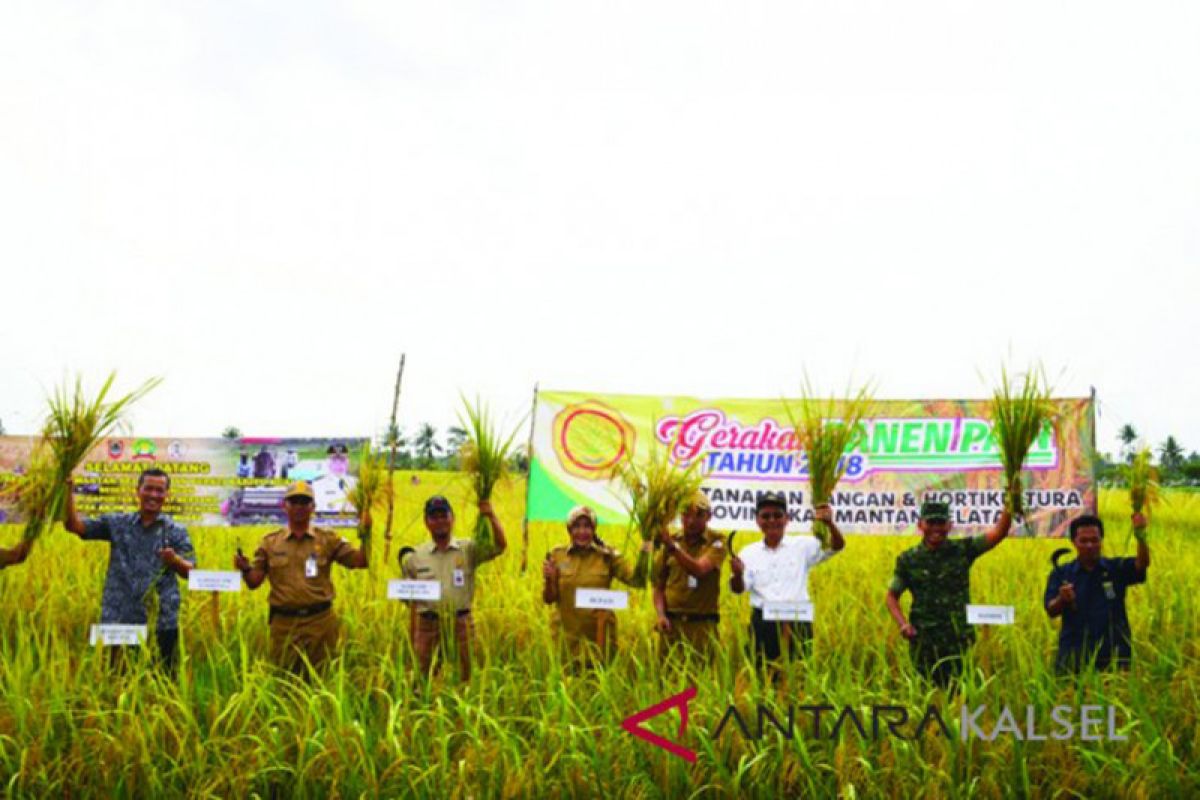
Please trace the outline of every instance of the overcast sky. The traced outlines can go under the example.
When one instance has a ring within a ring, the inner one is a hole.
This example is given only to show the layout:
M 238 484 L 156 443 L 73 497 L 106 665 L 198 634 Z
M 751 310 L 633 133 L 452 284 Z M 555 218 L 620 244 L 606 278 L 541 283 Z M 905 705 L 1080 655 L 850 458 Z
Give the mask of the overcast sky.
M 230 423 L 253 435 L 370 435 L 385 425 L 398 355 L 408 353 L 400 422 L 452 423 L 459 390 L 484 396 L 514 419 L 526 411 L 533 386 L 634 393 L 769 397 L 795 393 L 805 370 L 822 388 L 873 377 L 883 397 L 983 396 L 1000 365 L 1042 360 L 1065 395 L 1099 392 L 1101 449 L 1113 449 L 1117 426 L 1130 421 L 1155 444 L 1174 432 L 1188 449 L 1200 449 L 1200 341 L 1200 5 L 1192 3 L 1003 2 L 457 3 L 38 3 L 6 3 L 0 28 L 0 264 L 4 265 L 0 417 L 11 433 L 34 429 L 46 389 L 77 371 L 94 379 L 115 368 L 125 385 L 159 374 L 167 381 L 135 411 L 142 434 L 215 435 Z

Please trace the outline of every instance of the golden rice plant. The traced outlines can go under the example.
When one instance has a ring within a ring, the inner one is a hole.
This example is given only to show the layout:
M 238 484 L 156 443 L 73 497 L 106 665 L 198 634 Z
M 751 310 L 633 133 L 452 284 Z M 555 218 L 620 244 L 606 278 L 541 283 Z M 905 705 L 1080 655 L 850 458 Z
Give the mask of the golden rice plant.
M 793 429 L 797 448 L 806 457 L 810 492 L 813 508 L 829 503 L 838 482 L 845 472 L 847 450 L 861 426 L 875 411 L 875 402 L 869 385 L 864 385 L 855 392 L 847 391 L 845 398 L 820 397 L 806 377 L 801 398 L 794 406 L 786 405 Z M 829 534 L 824 524 L 814 520 L 813 531 L 825 546 Z
M 372 511 L 386 506 L 392 495 L 394 488 L 389 478 L 386 457 L 373 455 L 369 442 L 364 444 L 360 453 L 357 478 L 353 484 L 346 492 L 346 501 L 354 510 L 357 517 L 359 536 L 364 549 L 369 555 L 373 524 Z
M 1052 391 L 1041 368 L 1031 368 L 1022 375 L 1011 378 L 1006 368 L 1002 368 L 1000 385 L 994 390 L 990 411 L 992 430 L 999 452 L 1005 479 L 1005 507 L 1016 518 L 1023 519 L 1025 512 L 1020 482 L 1020 476 L 1026 456 L 1034 443 L 1048 426 L 1057 431 L 1060 422 L 1058 410 L 1052 398 Z
M 48 399 L 48 412 L 40 441 L 35 450 L 43 453 L 32 461 L 23 492 L 29 495 L 25 539 L 33 541 L 61 514 L 66 495 L 68 480 L 92 450 L 121 424 L 130 406 L 158 385 L 162 379 L 155 378 L 147 381 L 130 393 L 109 400 L 116 373 L 111 373 L 93 398 L 86 395 L 81 378 L 77 376 L 72 391 L 66 386 L 57 387 Z
M 491 500 L 496 487 L 507 479 L 509 472 L 509 463 L 520 427 L 519 423 L 506 436 L 498 432 L 496 423 L 487 406 L 478 399 L 472 404 L 462 397 L 463 407 L 459 414 L 460 421 L 468 436 L 460 451 L 460 468 L 467 475 L 477 503 Z M 474 537 L 479 544 L 490 544 L 493 536 L 491 524 L 486 517 L 479 515 L 475 524 Z
M 630 458 L 617 466 L 612 477 L 623 487 L 625 494 L 623 501 L 629 517 L 631 526 L 637 529 L 643 541 L 655 539 L 670 525 L 700 488 L 704 477 L 699 468 L 702 461 L 697 459 L 685 467 L 678 466 L 668 457 L 672 447 L 662 448 L 652 447 L 648 458 L 640 462 Z

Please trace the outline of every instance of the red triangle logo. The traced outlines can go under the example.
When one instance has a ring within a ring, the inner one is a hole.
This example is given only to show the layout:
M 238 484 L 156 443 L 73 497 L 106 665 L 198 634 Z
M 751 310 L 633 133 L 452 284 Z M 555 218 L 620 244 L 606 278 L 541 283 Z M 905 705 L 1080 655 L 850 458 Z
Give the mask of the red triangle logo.
M 675 742 L 658 735 L 640 726 L 643 722 L 668 711 L 673 708 L 679 708 L 681 720 L 676 738 L 682 738 L 686 732 L 688 724 L 688 702 L 697 695 L 696 687 L 690 687 L 684 691 L 656 704 L 639 711 L 623 720 L 621 725 L 624 730 L 691 763 L 695 762 L 697 757 L 695 752 Z

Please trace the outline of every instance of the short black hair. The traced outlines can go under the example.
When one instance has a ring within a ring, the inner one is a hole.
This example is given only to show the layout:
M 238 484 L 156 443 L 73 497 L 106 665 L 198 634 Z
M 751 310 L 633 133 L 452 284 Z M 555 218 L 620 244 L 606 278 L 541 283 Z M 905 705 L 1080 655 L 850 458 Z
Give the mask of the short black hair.
M 139 476 L 137 484 L 139 488 L 144 484 L 146 478 L 151 477 L 163 477 L 166 481 L 166 487 L 169 491 L 171 481 L 170 476 L 165 470 L 157 467 L 151 467 L 142 471 Z
M 1094 515 L 1086 514 L 1075 518 L 1070 522 L 1069 529 L 1069 534 L 1072 541 L 1075 540 L 1079 530 L 1086 527 L 1095 527 L 1099 530 L 1101 539 L 1103 539 L 1104 533 L 1103 523 L 1099 517 Z

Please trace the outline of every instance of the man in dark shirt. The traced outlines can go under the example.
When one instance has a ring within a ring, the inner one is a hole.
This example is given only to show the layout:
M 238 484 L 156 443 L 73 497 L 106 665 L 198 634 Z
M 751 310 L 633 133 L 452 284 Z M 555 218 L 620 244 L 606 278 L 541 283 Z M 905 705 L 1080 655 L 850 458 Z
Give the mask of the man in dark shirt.
M 1131 657 L 1131 638 L 1125 603 L 1127 587 L 1145 582 L 1150 556 L 1145 534 L 1146 520 L 1142 514 L 1134 514 L 1132 520 L 1137 546 L 1136 558 L 1102 558 L 1103 523 L 1097 516 L 1085 515 L 1072 520 L 1069 531 L 1077 556 L 1076 560 L 1053 570 L 1048 579 L 1044 600 L 1045 609 L 1051 618 L 1062 616 L 1055 670 L 1061 673 L 1082 671 L 1090 663 L 1100 670 L 1112 666 L 1128 668 Z
M 158 594 L 158 616 L 155 634 L 162 663 L 172 673 L 177 664 L 181 596 L 177 578 L 186 578 L 194 565 L 194 550 L 186 529 L 162 511 L 170 486 L 170 476 L 160 468 L 148 468 L 139 476 L 137 487 L 138 510 L 134 512 L 107 514 L 87 521 L 79 515 L 75 507 L 72 484 L 68 483 L 64 513 L 64 528 L 86 541 L 104 541 L 110 544 L 109 560 L 102 600 L 101 623 L 144 624 L 148 622 L 147 601 L 152 590 Z

